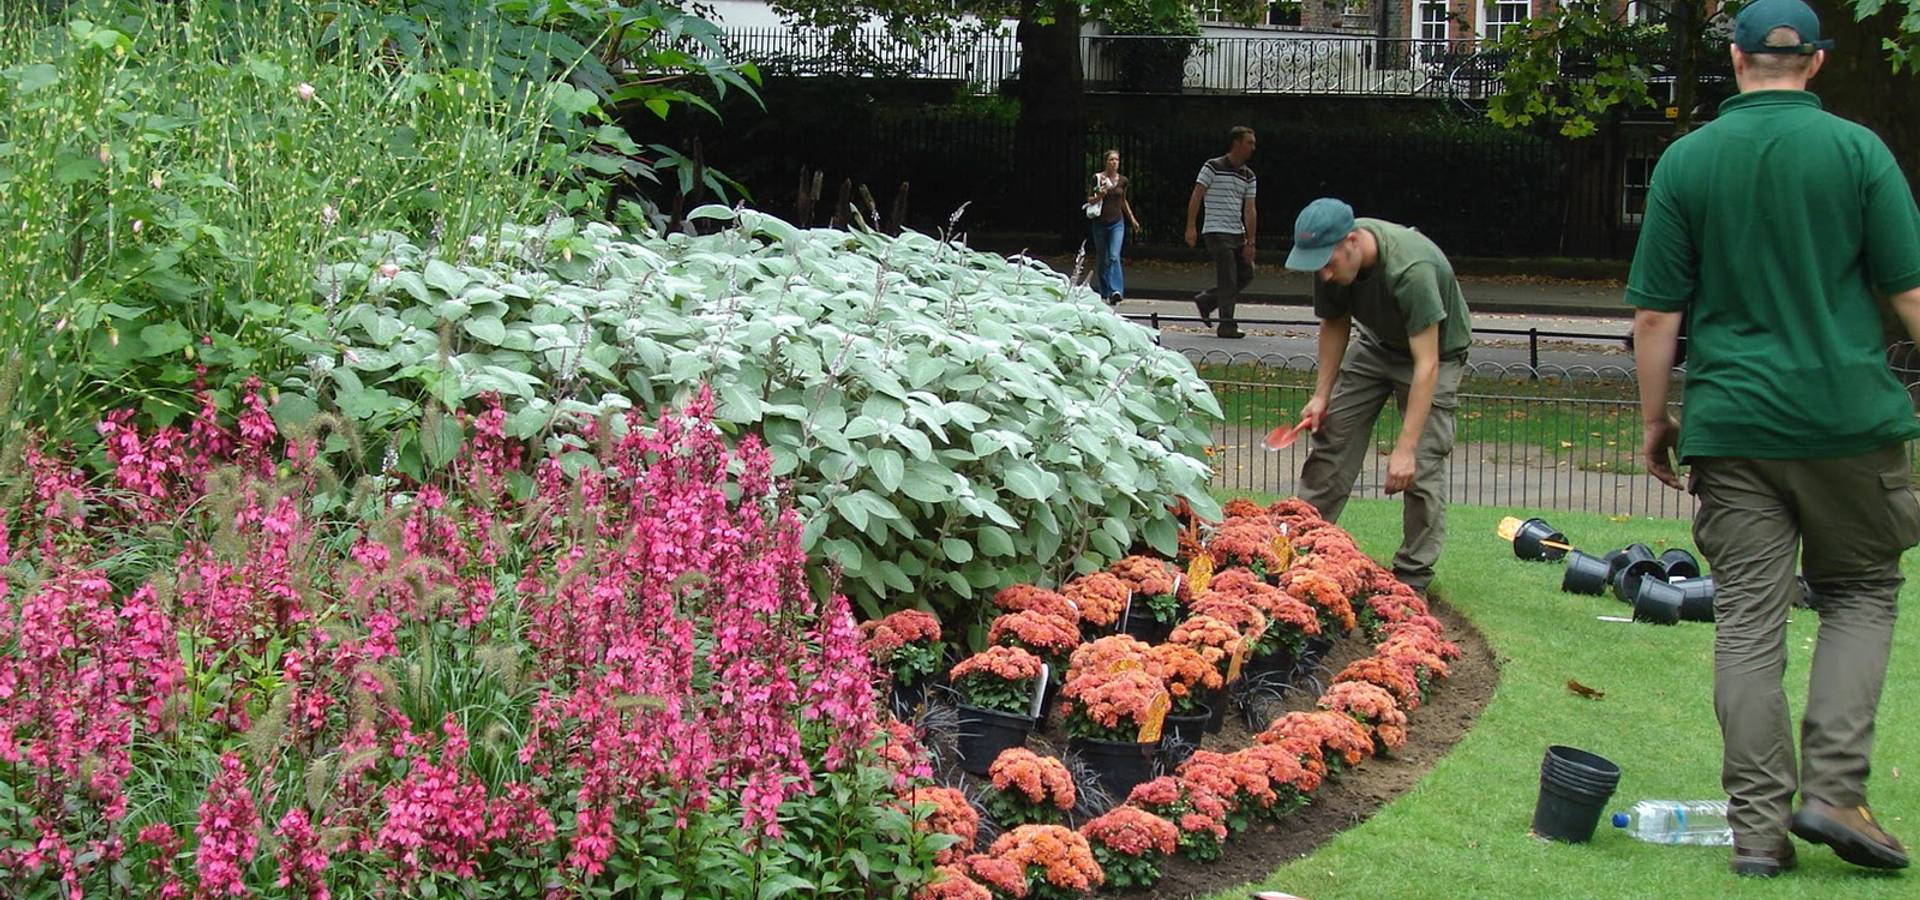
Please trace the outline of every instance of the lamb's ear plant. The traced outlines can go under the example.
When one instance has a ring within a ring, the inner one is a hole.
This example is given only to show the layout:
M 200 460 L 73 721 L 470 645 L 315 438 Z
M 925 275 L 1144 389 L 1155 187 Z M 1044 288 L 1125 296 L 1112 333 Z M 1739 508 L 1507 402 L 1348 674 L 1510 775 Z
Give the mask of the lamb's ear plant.
M 418 427 L 423 406 L 460 407 L 492 394 L 504 400 L 508 435 L 537 440 L 569 466 L 588 464 L 588 443 L 565 420 L 669 403 L 705 382 L 716 391 L 720 427 L 762 440 L 777 476 L 790 477 L 808 551 L 844 570 L 844 590 L 872 616 L 917 595 L 952 623 L 978 622 L 973 599 L 1018 582 L 1055 583 L 1145 546 L 1172 556 L 1179 527 L 1167 507 L 1182 497 L 1203 516 L 1218 516 L 1203 452 L 1221 408 L 1188 361 L 1036 261 L 994 257 L 924 235 L 803 230 L 769 215 L 709 205 L 690 214 L 716 233 L 624 236 L 611 227 L 557 216 L 531 226 L 502 228 L 497 242 L 452 259 L 390 232 L 377 235 L 352 256 L 320 268 L 314 285 L 339 296 L 329 317 L 286 336 L 289 352 L 307 361 L 282 387 L 282 396 L 314 397 L 369 433 L 389 433 L 399 470 L 412 474 L 435 463 Z

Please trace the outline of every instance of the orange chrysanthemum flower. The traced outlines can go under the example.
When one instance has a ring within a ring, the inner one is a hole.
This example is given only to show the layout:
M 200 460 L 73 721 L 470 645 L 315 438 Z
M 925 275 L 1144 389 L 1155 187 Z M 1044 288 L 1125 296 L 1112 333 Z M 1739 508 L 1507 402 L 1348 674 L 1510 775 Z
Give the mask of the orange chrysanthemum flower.
M 1362 725 L 1343 713 L 1320 710 L 1311 712 L 1292 712 L 1280 717 L 1257 739 L 1262 743 L 1280 743 L 1289 738 L 1298 738 L 1322 748 L 1326 760 L 1339 762 L 1349 767 L 1358 765 L 1373 752 L 1373 738 Z
M 1146 857 L 1152 855 L 1169 855 L 1175 851 L 1179 834 L 1177 827 L 1166 819 L 1133 806 L 1121 805 L 1081 826 L 1080 832 L 1091 844 L 1128 857 Z
M 1022 747 L 1013 747 L 1002 752 L 989 767 L 989 776 L 995 789 L 1004 792 L 1015 792 L 1029 803 L 1036 805 L 1050 805 L 1062 811 L 1071 810 L 1077 800 L 1072 777 L 1061 761 L 1053 757 L 1042 757 Z
M 1177 572 L 1171 563 L 1153 557 L 1136 555 L 1123 558 L 1109 567 L 1108 572 L 1128 585 L 1135 594 L 1141 596 L 1165 595 L 1174 593 L 1174 583 Z
M 1372 730 L 1377 750 L 1390 752 L 1403 748 L 1407 740 L 1407 718 L 1389 691 L 1367 682 L 1352 681 L 1334 684 L 1318 701 L 1319 709 L 1347 714 Z
M 1125 669 L 1118 671 L 1092 671 L 1077 676 L 1068 682 L 1062 692 L 1067 731 L 1076 737 L 1116 741 L 1133 741 L 1147 722 L 1151 708 L 1167 691 L 1161 680 L 1143 669 Z
M 1104 883 L 1104 874 L 1095 859 L 1086 838 L 1077 832 L 1057 825 L 1023 825 L 1001 835 L 990 848 L 991 856 L 1017 864 L 1027 876 L 1030 885 L 1038 881 L 1059 889 L 1087 892 Z
M 1145 665 L 1151 646 L 1129 635 L 1121 634 L 1108 636 L 1083 644 L 1072 652 L 1067 675 L 1068 682 L 1085 673 L 1111 671 L 1116 664 L 1127 661 Z
M 966 873 L 962 862 L 958 864 L 944 864 L 936 867 L 932 880 L 913 895 L 916 900 L 993 900 L 993 893 Z
M 1224 678 L 1219 667 L 1194 648 L 1186 645 L 1169 643 L 1152 647 L 1146 654 L 1146 669 L 1164 684 L 1171 697 L 1174 715 L 1193 715 L 1204 702 L 1203 695 L 1220 688 Z
M 1019 646 L 1049 659 L 1062 660 L 1080 643 L 1078 627 L 1071 621 L 1062 617 L 1034 611 L 1024 611 L 999 615 L 989 626 L 988 643 L 998 646 Z
M 1081 619 L 1081 612 L 1073 601 L 1062 593 L 1028 584 L 1015 584 L 999 591 L 993 599 L 993 604 L 1002 611 L 1011 613 L 1031 611 L 1054 616 L 1072 623 L 1077 627 Z
M 1131 588 L 1126 582 L 1107 572 L 1095 572 L 1067 582 L 1060 591 L 1078 606 L 1083 624 L 1104 628 L 1114 626 L 1126 605 Z
M 1392 694 L 1404 710 L 1410 711 L 1417 709 L 1420 702 L 1420 687 L 1413 671 L 1396 662 L 1378 657 L 1369 657 L 1352 661 L 1335 676 L 1334 683 L 1350 681 L 1364 681 L 1380 687 Z

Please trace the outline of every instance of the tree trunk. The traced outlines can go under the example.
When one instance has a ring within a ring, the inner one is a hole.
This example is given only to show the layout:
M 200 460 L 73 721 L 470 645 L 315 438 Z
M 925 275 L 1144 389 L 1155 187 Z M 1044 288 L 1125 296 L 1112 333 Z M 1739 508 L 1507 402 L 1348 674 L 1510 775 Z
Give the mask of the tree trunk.
M 1870 127 L 1887 143 L 1911 183 L 1920 189 L 1920 78 L 1911 72 L 1895 74 L 1881 47 L 1882 40 L 1895 35 L 1896 12 L 1883 11 L 1862 22 L 1854 21 L 1852 5 L 1841 0 L 1811 0 L 1821 20 L 1823 35 L 1832 37 L 1836 44 L 1811 86 L 1829 110 Z
M 1043 221 L 1053 222 L 1052 210 L 1059 209 L 1059 225 L 1064 231 L 1073 224 L 1067 213 L 1076 213 L 1079 199 L 1084 137 L 1086 131 L 1080 34 L 1081 18 L 1079 3 L 1048 0 L 1023 0 L 1016 33 L 1021 58 L 1017 97 L 1020 106 L 1016 129 L 1017 156 L 1030 188 L 1024 195 L 1035 199 Z M 1044 25 L 1037 20 L 1047 13 L 1054 18 Z
M 1699 59 L 1704 41 L 1699 20 L 1701 13 L 1700 5 L 1692 0 L 1682 0 L 1676 5 L 1675 14 L 1678 20 L 1675 26 L 1681 40 L 1673 99 L 1677 112 L 1673 132 L 1675 136 L 1683 135 L 1692 129 L 1693 122 L 1693 108 L 1696 102 L 1699 73 Z

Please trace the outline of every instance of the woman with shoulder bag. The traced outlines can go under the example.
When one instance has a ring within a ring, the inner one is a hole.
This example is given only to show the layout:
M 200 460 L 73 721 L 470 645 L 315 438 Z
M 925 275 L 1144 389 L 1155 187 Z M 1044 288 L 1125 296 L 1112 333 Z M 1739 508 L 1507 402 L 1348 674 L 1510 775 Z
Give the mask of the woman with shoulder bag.
M 1094 174 L 1093 188 L 1083 209 L 1091 220 L 1094 254 L 1092 286 L 1110 304 L 1117 305 L 1124 297 L 1124 280 L 1120 259 L 1127 225 L 1138 231 L 1141 226 L 1132 211 L 1127 196 L 1129 180 L 1119 172 L 1120 156 L 1118 149 L 1108 149 L 1103 156 L 1103 169 Z

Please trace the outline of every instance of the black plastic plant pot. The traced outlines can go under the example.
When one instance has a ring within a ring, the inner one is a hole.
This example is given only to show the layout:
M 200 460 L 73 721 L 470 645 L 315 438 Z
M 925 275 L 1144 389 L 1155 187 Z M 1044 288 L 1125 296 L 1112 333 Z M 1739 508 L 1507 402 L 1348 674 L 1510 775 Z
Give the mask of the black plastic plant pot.
M 1023 746 L 1034 725 L 1033 718 L 961 704 L 957 707 L 958 729 L 956 749 L 962 770 L 978 775 L 985 775 L 994 760 L 1006 749 Z
M 1513 546 L 1515 554 L 1519 559 L 1530 561 L 1553 561 L 1564 557 L 1567 551 L 1557 546 L 1547 546 L 1544 541 L 1564 545 L 1568 542 L 1565 535 L 1557 531 L 1543 519 L 1535 517 L 1525 520 L 1514 535 Z
M 1682 594 L 1680 616 L 1683 620 L 1697 622 L 1713 622 L 1715 617 L 1714 608 L 1717 586 L 1712 577 L 1693 577 L 1670 582 L 1670 586 L 1679 590 Z
M 1145 743 L 1111 741 L 1083 738 L 1072 738 L 1068 744 L 1068 749 L 1079 757 L 1095 775 L 1097 781 L 1115 798 L 1126 798 L 1136 786 L 1152 778 L 1160 746 L 1159 742 Z
M 1206 694 L 1205 703 L 1210 707 L 1210 715 L 1205 727 L 1205 733 L 1210 734 L 1219 734 L 1222 730 L 1226 711 L 1228 704 L 1228 690 L 1224 686 Z
M 1573 843 L 1589 842 L 1606 804 L 1617 786 L 1620 773 L 1618 766 L 1594 754 L 1568 747 L 1555 745 L 1549 748 L 1541 767 L 1540 786 L 1532 823 L 1532 834 L 1545 839 Z
M 1648 579 L 1659 581 L 1666 581 L 1665 567 L 1647 551 L 1646 558 L 1635 558 L 1629 547 L 1629 562 L 1617 570 L 1612 579 L 1615 597 L 1622 602 L 1633 603 L 1638 594 L 1642 581 Z
M 1171 769 L 1183 762 L 1202 745 L 1207 724 L 1212 718 L 1211 707 L 1202 704 L 1202 711 L 1196 714 L 1181 716 L 1166 716 L 1163 732 L 1161 751 L 1166 760 L 1167 768 Z
M 1649 577 L 1640 582 L 1633 604 L 1633 618 L 1638 621 L 1670 625 L 1679 621 L 1684 600 L 1684 592 L 1678 587 L 1661 579 Z
M 1140 614 L 1143 610 L 1136 609 L 1130 615 L 1122 632 L 1149 644 L 1157 644 L 1164 643 L 1170 635 L 1172 628 L 1170 624 L 1161 623 L 1153 619 L 1150 614 Z
M 1658 560 L 1650 548 L 1643 544 L 1636 543 L 1610 553 L 1606 557 L 1609 563 L 1608 584 L 1613 583 L 1621 571 L 1631 563 L 1644 560 L 1649 561 Z
M 1591 556 L 1575 549 L 1567 555 L 1561 588 L 1565 592 L 1597 596 L 1605 594 L 1610 566 L 1605 558 Z
M 1700 577 L 1702 573 L 1697 557 L 1691 552 L 1683 548 L 1676 547 L 1666 550 L 1658 558 L 1665 568 L 1669 578 L 1677 577 L 1690 579 Z

